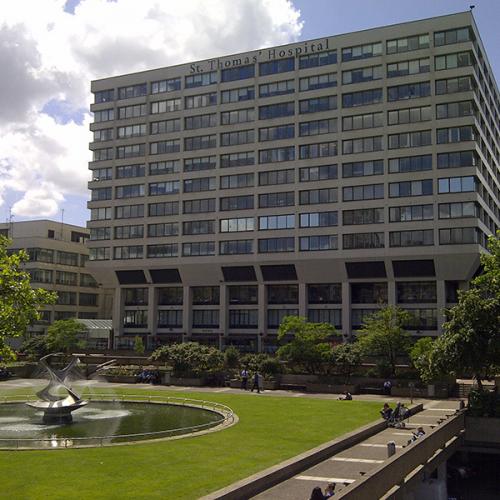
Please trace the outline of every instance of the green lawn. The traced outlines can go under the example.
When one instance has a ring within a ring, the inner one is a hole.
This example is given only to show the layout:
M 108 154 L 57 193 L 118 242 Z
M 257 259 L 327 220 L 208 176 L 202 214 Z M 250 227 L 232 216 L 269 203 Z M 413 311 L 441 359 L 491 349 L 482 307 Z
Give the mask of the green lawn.
M 71 498 L 90 499 L 104 498 L 109 499 L 135 498 L 194 499 L 229 484 L 377 419 L 380 403 L 355 401 L 347 402 L 296 397 L 270 397 L 246 394 L 168 392 L 162 390 L 160 394 L 212 400 L 230 406 L 240 418 L 239 424 L 225 430 L 193 438 L 116 447 L 43 451 L 0 451 L 0 464 L 2 493 L 13 499 Z M 137 393 L 141 389 L 119 390 L 120 393 Z M 155 394 L 154 388 L 143 392 Z M 0 395 L 5 394 L 0 385 Z

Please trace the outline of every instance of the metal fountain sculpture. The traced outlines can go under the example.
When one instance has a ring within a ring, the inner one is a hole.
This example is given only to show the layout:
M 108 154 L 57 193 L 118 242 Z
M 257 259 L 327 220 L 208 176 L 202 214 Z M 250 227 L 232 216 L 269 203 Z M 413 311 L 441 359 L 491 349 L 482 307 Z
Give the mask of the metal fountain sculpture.
M 52 357 L 62 355 L 62 353 L 53 353 L 40 358 L 40 363 L 49 375 L 49 384 L 43 389 L 36 394 L 41 400 L 34 402 L 27 402 L 27 406 L 43 411 L 43 422 L 46 424 L 66 424 L 72 422 L 72 412 L 87 405 L 89 401 L 83 400 L 79 394 L 69 385 L 68 378 L 72 371 L 80 362 L 79 357 L 73 357 L 69 364 L 62 369 L 56 370 L 49 365 L 46 360 Z M 93 372 L 94 373 L 114 363 L 117 360 L 111 360 L 96 367 Z M 59 391 L 63 388 L 67 393 L 65 397 L 51 391 Z

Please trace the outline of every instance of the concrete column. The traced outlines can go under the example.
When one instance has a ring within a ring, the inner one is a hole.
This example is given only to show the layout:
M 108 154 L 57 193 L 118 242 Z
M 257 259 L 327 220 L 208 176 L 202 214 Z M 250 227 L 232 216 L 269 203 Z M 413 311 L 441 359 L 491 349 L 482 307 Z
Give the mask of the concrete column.
M 260 333 L 267 334 L 267 301 L 266 284 L 258 284 L 258 302 L 259 306 L 258 321 L 258 329 Z
M 392 279 L 388 281 L 387 297 L 387 301 L 388 305 L 396 305 L 397 301 L 396 294 L 396 285 L 395 281 Z
M 148 331 L 150 336 L 156 335 L 157 328 L 158 318 L 157 291 L 152 285 L 148 289 Z
M 192 310 L 191 295 L 191 291 L 189 286 L 184 286 L 183 289 L 183 341 L 185 341 L 185 337 L 191 335 L 192 327 Z
M 219 319 L 219 329 L 223 336 L 227 336 L 228 334 L 228 292 L 227 285 L 221 283 L 220 290 L 220 296 Z
M 437 326 L 438 330 L 437 331 L 438 335 L 441 335 L 443 331 L 442 326 L 445 320 L 444 317 L 444 310 L 446 306 L 445 280 L 437 280 L 436 284 L 437 290 Z
M 346 281 L 347 282 L 342 282 L 342 293 L 341 291 L 342 299 L 341 319 L 342 323 L 342 334 L 344 338 L 349 338 L 352 336 L 351 323 L 351 311 L 350 288 L 350 283 Z
M 260 334 L 260 332 L 257 336 L 257 351 L 258 353 L 262 353 L 263 351 L 263 335 Z
M 299 311 L 299 316 L 305 317 L 307 318 L 308 317 L 307 312 L 307 307 L 308 303 L 307 296 L 307 285 L 304 283 L 299 283 L 298 288 Z
M 124 309 L 123 302 L 123 289 L 118 286 L 115 288 L 114 295 L 113 306 L 112 323 L 114 332 L 115 340 L 115 347 L 116 345 L 116 338 L 123 335 L 123 313 Z

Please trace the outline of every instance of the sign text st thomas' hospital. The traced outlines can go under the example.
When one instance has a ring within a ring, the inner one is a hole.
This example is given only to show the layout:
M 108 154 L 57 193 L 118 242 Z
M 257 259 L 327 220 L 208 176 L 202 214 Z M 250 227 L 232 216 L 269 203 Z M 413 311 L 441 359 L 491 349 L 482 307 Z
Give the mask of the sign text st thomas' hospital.
M 326 38 L 322 40 L 311 42 L 305 42 L 300 45 L 288 48 L 278 49 L 280 48 L 265 49 L 256 51 L 254 55 L 249 55 L 244 57 L 232 56 L 225 58 L 218 58 L 190 64 L 190 73 L 202 73 L 208 71 L 213 71 L 219 69 L 231 68 L 255 63 L 263 61 L 270 61 L 276 59 L 288 57 L 297 57 L 322 51 L 329 49 L 329 40 Z

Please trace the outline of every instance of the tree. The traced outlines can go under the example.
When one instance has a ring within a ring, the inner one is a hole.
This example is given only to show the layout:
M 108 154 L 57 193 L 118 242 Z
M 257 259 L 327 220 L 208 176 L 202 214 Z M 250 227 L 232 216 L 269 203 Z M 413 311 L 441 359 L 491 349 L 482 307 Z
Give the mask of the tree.
M 409 313 L 395 306 L 386 306 L 365 318 L 363 326 L 359 331 L 359 337 L 358 341 L 363 353 L 380 357 L 382 361 L 387 363 L 390 368 L 392 377 L 396 374 L 397 355 L 406 352 L 409 344 L 409 334 L 404 330 L 404 325 L 408 323 L 410 319 Z
M 143 341 L 142 337 L 138 336 L 135 336 L 134 341 L 134 352 L 140 355 L 144 354 L 145 350 L 144 342 Z
M 228 346 L 224 351 L 224 363 L 227 368 L 231 369 L 235 369 L 239 367 L 240 361 L 240 353 L 238 349 L 234 346 Z
M 11 242 L 0 235 L 0 355 L 4 360 L 15 359 L 15 354 L 6 342 L 7 339 L 24 335 L 29 325 L 40 319 L 40 310 L 43 306 L 54 303 L 57 298 L 57 294 L 41 289 L 31 289 L 29 273 L 23 269 L 23 264 L 29 260 L 28 254 L 23 250 L 9 255 L 7 249 Z
M 362 358 L 362 353 L 358 343 L 345 343 L 334 346 L 332 351 L 333 359 L 337 372 L 344 376 L 344 383 L 347 383 L 357 367 L 361 364 Z
M 81 338 L 86 330 L 84 326 L 75 319 L 71 318 L 66 320 L 58 320 L 48 327 L 45 342 L 49 352 L 61 352 L 68 353 L 75 349 L 84 347 L 85 341 Z
M 293 336 L 286 344 L 280 347 L 277 352 L 280 359 L 291 362 L 296 365 L 301 366 L 309 373 L 314 374 L 322 370 L 326 364 L 331 363 L 332 357 L 332 348 L 330 342 L 331 337 L 338 334 L 332 325 L 325 323 L 309 323 L 306 318 L 295 316 L 286 316 L 282 321 L 278 330 L 278 340 L 281 341 L 288 336 Z
M 434 342 L 432 338 L 428 337 L 424 337 L 417 340 L 411 348 L 409 352 L 411 363 L 419 373 L 421 380 L 426 383 L 429 383 L 435 379 L 437 374 L 433 366 L 433 357 L 432 353 L 434 348 Z
M 459 299 L 458 304 L 447 311 L 448 319 L 443 326 L 444 334 L 436 340 L 431 356 L 433 374 L 446 374 L 450 375 L 471 374 L 478 384 L 478 388 L 482 390 L 482 381 L 498 373 L 500 369 L 500 232 L 495 236 L 490 236 L 488 243 L 489 254 L 484 254 L 480 257 L 483 268 L 482 274 L 472 280 L 469 290 L 459 292 Z

